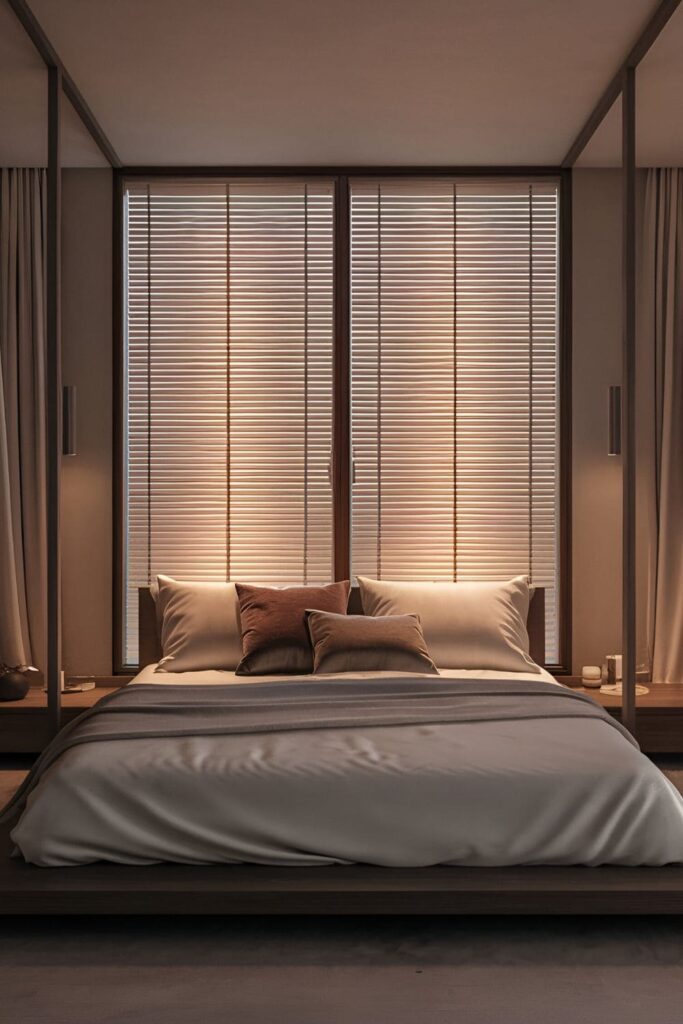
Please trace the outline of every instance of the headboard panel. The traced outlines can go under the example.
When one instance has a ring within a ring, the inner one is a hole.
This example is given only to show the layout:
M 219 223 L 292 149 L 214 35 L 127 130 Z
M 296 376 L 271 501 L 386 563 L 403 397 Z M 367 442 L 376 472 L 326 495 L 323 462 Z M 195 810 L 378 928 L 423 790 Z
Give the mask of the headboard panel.
M 149 587 L 141 587 L 139 591 L 139 649 L 141 666 L 157 662 L 161 656 L 161 650 L 157 627 L 156 606 Z M 535 588 L 530 603 L 527 625 L 529 635 L 531 656 L 540 665 L 545 665 L 545 588 Z M 363 614 L 359 588 L 354 586 L 351 590 L 348 609 L 350 614 Z
M 545 601 L 545 588 L 536 587 L 532 593 L 527 620 L 527 629 L 529 636 L 531 657 L 538 665 L 545 666 L 545 636 L 546 624 Z
M 138 591 L 139 601 L 138 622 L 139 630 L 139 665 L 143 666 L 158 662 L 162 655 L 160 640 L 157 626 L 156 611 L 156 605 L 149 587 L 140 587 Z

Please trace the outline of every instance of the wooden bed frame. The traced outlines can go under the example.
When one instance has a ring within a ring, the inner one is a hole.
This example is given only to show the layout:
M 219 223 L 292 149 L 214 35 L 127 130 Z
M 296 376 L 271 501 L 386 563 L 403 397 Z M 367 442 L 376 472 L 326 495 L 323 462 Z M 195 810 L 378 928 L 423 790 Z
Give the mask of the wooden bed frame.
M 188 867 L 176 865 L 134 867 L 100 864 L 80 868 L 40 869 L 11 858 L 8 829 L 0 826 L 0 914 L 98 914 L 102 913 L 219 914 L 363 913 L 372 914 L 504 914 L 670 914 L 683 912 L 683 867 L 648 868 L 570 867 L 389 869 L 366 866 L 302 868 L 239 866 Z M 623 402 L 624 533 L 623 612 L 624 692 L 623 721 L 632 728 L 635 721 L 635 344 L 636 249 L 635 70 L 681 1 L 661 0 L 558 167 L 563 189 L 562 218 L 567 239 L 571 229 L 571 168 L 619 95 L 622 99 L 624 189 L 622 247 L 624 261 Z M 9 1 L 48 70 L 47 328 L 48 348 L 48 395 L 46 402 L 48 515 L 48 647 L 46 669 L 49 714 L 54 725 L 59 720 L 61 654 L 60 650 L 59 493 L 61 451 L 60 394 L 59 229 L 61 156 L 59 144 L 60 98 L 63 90 L 115 172 L 115 182 L 121 184 L 121 161 L 25 0 Z M 562 324 L 568 338 L 571 327 L 571 249 L 562 257 Z M 336 312 L 339 334 L 348 333 L 348 298 L 341 287 Z M 339 466 L 347 465 L 340 484 L 348 487 L 348 433 L 339 445 Z M 273 168 L 213 168 L 214 173 L 275 174 Z M 339 349 L 334 372 L 347 373 L 348 350 Z M 342 183 L 355 168 L 332 169 L 342 198 Z M 570 420 L 569 374 L 561 415 Z M 468 173 L 501 173 L 501 168 L 467 168 Z M 413 174 L 414 168 L 391 168 L 388 173 Z M 504 168 L 505 173 L 530 173 L 531 168 Z M 115 289 L 120 287 L 120 269 L 114 259 Z M 567 346 L 562 365 L 570 368 L 571 349 Z M 435 173 L 456 173 L 464 168 L 437 168 Z M 182 168 L 184 173 L 208 173 L 205 168 Z M 567 486 L 562 501 L 571 502 L 571 491 Z M 167 174 L 175 169 L 167 167 L 156 170 Z M 343 254 L 343 240 L 336 249 Z
M 460 868 L 447 866 L 401 869 L 365 865 L 285 868 L 247 865 L 188 866 L 172 864 L 130 866 L 102 863 L 74 868 L 38 868 L 11 856 L 9 829 L 5 826 L 0 834 L 0 914 L 42 914 L 279 915 L 372 914 L 487 915 L 520 914 L 559 915 L 588 914 L 683 914 L 683 868 L 561 867 Z M 140 658 L 143 665 L 159 659 L 159 647 L 154 603 L 148 588 L 141 588 L 139 606 Z M 544 652 L 544 591 L 538 589 L 531 602 L 528 624 L 532 654 L 542 663 Z M 357 592 L 353 592 L 350 609 L 361 611 Z

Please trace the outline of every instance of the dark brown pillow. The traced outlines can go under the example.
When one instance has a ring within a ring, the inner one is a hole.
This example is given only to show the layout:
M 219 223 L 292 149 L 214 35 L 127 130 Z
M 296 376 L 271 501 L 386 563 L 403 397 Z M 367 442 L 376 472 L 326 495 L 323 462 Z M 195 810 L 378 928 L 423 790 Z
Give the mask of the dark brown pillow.
M 235 584 L 239 603 L 242 635 L 242 658 L 236 670 L 236 675 L 260 675 L 310 673 L 313 667 L 313 655 L 306 623 L 306 609 L 313 608 L 337 613 L 343 618 L 348 602 L 349 580 L 322 587 L 306 586 L 298 587 L 274 588 Z
M 320 674 L 359 671 L 389 671 L 440 674 L 428 652 L 418 616 L 414 614 L 391 615 L 378 617 L 358 615 L 342 615 L 312 610 L 306 612 L 314 655 L 314 674 Z

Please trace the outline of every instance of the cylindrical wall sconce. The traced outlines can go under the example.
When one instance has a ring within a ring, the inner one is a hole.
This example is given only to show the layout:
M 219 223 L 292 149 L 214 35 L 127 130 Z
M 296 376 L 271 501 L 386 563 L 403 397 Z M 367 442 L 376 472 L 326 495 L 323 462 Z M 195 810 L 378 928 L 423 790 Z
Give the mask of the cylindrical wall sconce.
M 613 456 L 621 455 L 621 386 L 609 386 L 609 393 L 608 418 L 608 455 Z
M 62 454 L 66 456 L 74 456 L 77 454 L 76 443 L 76 390 L 75 386 L 64 386 L 62 400 Z

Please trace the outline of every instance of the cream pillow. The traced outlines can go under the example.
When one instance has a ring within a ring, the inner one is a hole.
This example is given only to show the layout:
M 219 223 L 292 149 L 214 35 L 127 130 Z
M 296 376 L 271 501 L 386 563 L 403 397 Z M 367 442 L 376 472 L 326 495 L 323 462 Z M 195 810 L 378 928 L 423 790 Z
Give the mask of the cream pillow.
M 535 672 L 541 671 L 529 655 L 529 639 L 526 627 L 530 596 L 527 576 L 520 576 L 505 582 L 408 582 L 380 581 L 358 576 L 362 605 L 366 615 L 378 616 L 414 613 L 419 616 L 427 646 L 438 669 L 476 669 Z
M 241 635 L 238 601 L 235 586 L 233 582 L 217 583 L 189 582 L 177 581 L 165 576 L 157 576 L 158 593 L 152 585 L 151 591 L 157 603 L 157 620 L 160 625 L 162 656 L 157 671 L 172 672 L 198 671 L 208 669 L 235 670 L 242 656 Z

